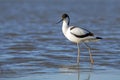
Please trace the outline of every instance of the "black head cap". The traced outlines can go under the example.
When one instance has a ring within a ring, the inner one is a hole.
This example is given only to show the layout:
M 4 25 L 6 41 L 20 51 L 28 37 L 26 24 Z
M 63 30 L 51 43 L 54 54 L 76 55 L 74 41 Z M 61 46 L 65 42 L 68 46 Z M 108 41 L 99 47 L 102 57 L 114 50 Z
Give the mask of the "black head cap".
M 69 17 L 68 14 L 67 15 L 66 13 L 62 15 L 62 19 L 66 19 L 65 18 Z
M 57 23 L 57 24 L 64 20 L 64 19 L 68 18 L 68 26 L 70 22 L 70 17 L 69 19 L 68 13 L 67 15 L 66 13 L 62 15 L 62 19 L 58 22 Z

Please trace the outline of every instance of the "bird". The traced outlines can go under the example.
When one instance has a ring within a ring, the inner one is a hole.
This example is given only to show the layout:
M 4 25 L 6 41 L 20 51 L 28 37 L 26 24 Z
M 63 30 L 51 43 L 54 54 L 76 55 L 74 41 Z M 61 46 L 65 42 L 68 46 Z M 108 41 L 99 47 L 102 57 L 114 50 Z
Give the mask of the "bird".
M 77 62 L 78 64 L 80 60 L 80 44 L 83 43 L 85 45 L 89 52 L 90 58 L 91 65 L 92 64 L 94 64 L 94 62 L 91 52 L 91 47 L 86 43 L 91 42 L 98 41 L 104 38 L 98 37 L 97 37 L 94 35 L 95 34 L 86 29 L 81 27 L 75 26 L 70 26 L 70 18 L 68 14 L 64 13 L 62 16 L 62 19 L 61 20 L 57 22 L 57 24 L 61 22 L 62 22 L 62 31 L 65 37 L 70 41 L 77 44 L 78 49 Z

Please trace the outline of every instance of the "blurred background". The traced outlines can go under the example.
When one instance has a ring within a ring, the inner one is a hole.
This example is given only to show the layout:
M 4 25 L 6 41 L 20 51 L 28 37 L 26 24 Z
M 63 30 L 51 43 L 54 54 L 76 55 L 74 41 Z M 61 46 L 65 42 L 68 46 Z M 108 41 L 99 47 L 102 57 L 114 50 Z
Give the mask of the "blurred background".
M 75 78 L 68 73 L 72 73 L 71 74 L 77 73 L 77 67 L 76 63 L 77 49 L 76 44 L 74 44 L 68 41 L 64 36 L 61 31 L 62 23 L 58 24 L 56 24 L 61 18 L 61 14 L 65 13 L 69 14 L 71 21 L 70 25 L 74 25 L 85 28 L 93 32 L 98 36 L 100 36 L 104 38 L 104 39 L 98 42 L 94 43 L 89 43 L 92 49 L 92 52 L 95 63 L 93 67 L 94 72 L 104 71 L 120 71 L 120 16 L 120 0 L 0 0 L 0 80 L 15 80 L 22 80 L 26 78 L 20 79 L 18 78 L 23 77 L 25 77 L 31 75 L 30 79 L 25 79 L 28 80 L 33 80 L 35 79 L 31 76 L 36 74 L 42 76 L 35 80 L 52 80 L 54 79 L 59 80 L 58 78 L 62 76 L 63 80 L 67 79 L 72 80 Z M 89 63 L 90 63 L 89 56 L 88 52 L 84 45 L 81 44 L 81 60 L 80 64 L 81 72 L 89 72 L 90 68 Z M 61 73 L 64 73 L 69 74 L 66 79 L 66 75 L 61 75 Z M 49 78 L 48 79 L 46 75 L 50 75 L 48 74 L 52 74 L 55 76 L 49 76 Z M 109 73 L 110 75 L 114 76 L 113 72 Z M 116 76 L 119 78 L 114 78 L 114 80 L 118 80 L 120 77 Z M 98 76 L 96 80 L 99 80 Z M 73 78 L 68 78 L 71 77 Z

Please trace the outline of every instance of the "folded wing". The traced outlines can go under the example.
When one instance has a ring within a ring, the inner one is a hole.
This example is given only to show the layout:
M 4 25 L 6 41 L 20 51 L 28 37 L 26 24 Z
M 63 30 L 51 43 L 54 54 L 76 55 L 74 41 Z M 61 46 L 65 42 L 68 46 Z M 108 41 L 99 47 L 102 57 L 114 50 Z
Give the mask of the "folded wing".
M 89 36 L 93 36 L 95 35 L 86 29 L 73 26 L 71 27 L 70 28 L 70 33 L 79 38 L 84 38 Z

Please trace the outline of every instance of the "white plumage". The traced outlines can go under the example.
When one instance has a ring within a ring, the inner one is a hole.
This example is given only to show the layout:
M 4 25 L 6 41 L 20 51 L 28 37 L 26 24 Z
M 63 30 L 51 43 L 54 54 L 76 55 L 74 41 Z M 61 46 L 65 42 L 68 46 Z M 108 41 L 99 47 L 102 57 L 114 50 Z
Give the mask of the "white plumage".
M 93 41 L 97 41 L 103 38 L 98 37 L 95 37 L 94 34 L 86 29 L 74 26 L 69 26 L 70 20 L 69 16 L 67 15 L 69 14 L 63 14 L 62 16 L 62 20 L 61 19 L 58 23 L 60 22 L 63 21 L 62 27 L 62 31 L 65 37 L 69 40 L 75 43 L 77 43 L 78 49 L 78 55 L 77 62 L 79 62 L 80 51 L 79 47 L 79 43 L 84 43 L 88 49 L 89 50 L 91 63 L 93 63 L 92 55 L 90 49 L 90 47 L 85 43 L 88 42 Z

